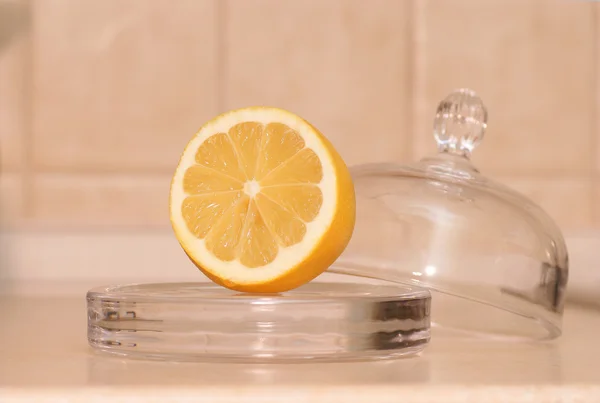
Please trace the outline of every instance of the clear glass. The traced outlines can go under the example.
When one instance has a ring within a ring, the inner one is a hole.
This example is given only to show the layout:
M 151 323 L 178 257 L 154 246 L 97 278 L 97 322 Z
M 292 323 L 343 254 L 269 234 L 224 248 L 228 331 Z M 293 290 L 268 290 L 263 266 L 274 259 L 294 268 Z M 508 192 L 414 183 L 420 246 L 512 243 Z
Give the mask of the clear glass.
M 210 283 L 164 283 L 100 287 L 89 291 L 87 296 L 88 316 L 88 340 L 91 346 L 100 351 L 132 357 L 169 360 L 207 360 L 253 362 L 319 360 L 323 361 L 366 360 L 386 359 L 418 353 L 428 344 L 430 336 L 430 293 L 426 290 L 379 280 L 369 280 L 356 276 L 326 274 L 322 279 L 285 293 L 257 295 L 234 292 Z
M 470 90 L 458 90 L 440 103 L 434 121 L 434 133 L 439 149 L 438 154 L 408 166 L 389 164 L 362 165 L 353 169 L 357 201 L 357 221 L 354 235 L 348 247 L 337 263 L 353 269 L 355 273 L 425 287 L 432 291 L 432 325 L 439 334 L 496 337 L 519 339 L 550 339 L 560 335 L 562 310 L 568 273 L 567 249 L 560 231 L 548 215 L 539 207 L 523 196 L 481 175 L 468 158 L 482 138 L 487 124 L 487 111 L 479 98 Z

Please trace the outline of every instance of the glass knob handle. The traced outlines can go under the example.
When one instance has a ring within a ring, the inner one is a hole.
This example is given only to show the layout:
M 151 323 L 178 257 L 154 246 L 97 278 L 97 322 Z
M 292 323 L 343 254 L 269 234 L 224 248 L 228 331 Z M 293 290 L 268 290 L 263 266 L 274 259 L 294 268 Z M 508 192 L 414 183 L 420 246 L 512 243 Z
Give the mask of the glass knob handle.
M 446 152 L 461 155 L 468 158 L 476 146 L 482 141 L 487 124 L 487 110 L 482 101 L 473 90 L 465 89 L 459 89 L 454 91 L 439 103 L 434 120 L 434 136 L 440 152 Z

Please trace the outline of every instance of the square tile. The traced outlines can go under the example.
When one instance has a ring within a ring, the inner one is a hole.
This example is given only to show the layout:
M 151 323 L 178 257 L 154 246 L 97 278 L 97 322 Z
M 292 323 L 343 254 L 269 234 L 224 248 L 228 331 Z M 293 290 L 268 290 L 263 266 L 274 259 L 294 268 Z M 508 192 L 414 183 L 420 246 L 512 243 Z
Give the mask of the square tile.
M 595 140 L 596 148 L 595 163 L 596 173 L 600 173 L 600 2 L 596 4 L 596 19 L 595 23 L 596 31 L 596 38 L 595 42 L 596 46 L 595 76 L 596 92 L 595 103 L 596 107 L 595 112 Z
M 483 171 L 501 175 L 588 174 L 593 164 L 593 110 L 594 88 L 590 84 L 593 80 L 594 30 L 593 3 L 585 1 L 494 0 L 481 1 L 477 0 L 420 0 L 416 2 L 415 127 L 414 153 L 417 157 L 435 151 L 431 127 L 437 103 L 455 87 L 469 87 L 480 94 L 489 111 L 489 124 L 485 140 L 474 153 L 474 160 Z
M 22 204 L 24 199 L 23 195 L 22 174 L 0 174 L 0 292 L 5 291 L 10 284 L 7 278 L 12 277 L 15 271 L 15 259 L 19 257 L 15 255 L 15 248 L 10 236 L 16 233 L 12 230 L 18 229 L 22 226 L 23 210 Z
M 593 223 L 595 229 L 600 228 L 600 178 L 596 177 L 594 180 L 593 206 Z
M 223 89 L 227 108 L 266 104 L 286 108 L 309 120 L 331 140 L 348 164 L 400 159 L 408 155 L 407 134 L 410 130 L 410 70 L 411 66 L 410 43 L 410 3 L 405 1 L 374 0 L 366 6 L 363 0 L 308 0 L 304 1 L 250 0 L 248 1 L 227 1 L 225 43 L 226 51 Z
M 170 224 L 168 207 L 169 189 L 171 176 L 142 176 L 75 174 L 38 174 L 33 180 L 33 203 L 32 220 L 38 225 L 59 229 L 63 227 L 74 228 L 168 228 Z
M 535 178 L 501 177 L 498 180 L 517 191 L 522 193 L 543 208 L 555 221 L 564 232 L 594 228 L 593 212 L 597 203 L 593 203 L 593 182 L 591 178 L 572 179 L 550 178 Z
M 22 168 L 23 160 L 23 145 L 26 135 L 29 107 L 28 84 L 29 74 L 30 30 L 29 12 L 26 1 L 12 1 L 0 2 L 0 171 L 16 171 Z
M 216 0 L 178 0 L 175 5 L 171 0 L 44 0 L 34 2 L 35 33 L 34 40 L 36 50 L 34 72 L 35 99 L 34 106 L 34 159 L 38 170 L 73 170 L 169 172 L 174 168 L 185 145 L 203 123 L 217 112 Z
M 23 216 L 23 203 L 24 199 L 23 190 L 22 175 L 18 174 L 5 174 L 0 176 L 0 230 L 14 227 L 20 223 Z

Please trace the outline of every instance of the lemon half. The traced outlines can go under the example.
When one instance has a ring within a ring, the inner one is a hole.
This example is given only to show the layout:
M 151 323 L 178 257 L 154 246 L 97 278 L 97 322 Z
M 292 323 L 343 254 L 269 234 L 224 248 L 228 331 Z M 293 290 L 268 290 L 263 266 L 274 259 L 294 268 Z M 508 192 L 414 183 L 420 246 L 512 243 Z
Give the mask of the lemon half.
M 237 291 L 267 293 L 283 292 L 309 282 L 328 268 L 341 254 L 350 240 L 355 222 L 355 198 L 353 184 L 347 166 L 329 141 L 307 121 L 285 110 L 267 107 L 251 107 L 232 111 L 218 116 L 203 126 L 185 148 L 173 178 L 170 193 L 170 216 L 175 235 L 188 256 L 202 272 L 217 284 Z

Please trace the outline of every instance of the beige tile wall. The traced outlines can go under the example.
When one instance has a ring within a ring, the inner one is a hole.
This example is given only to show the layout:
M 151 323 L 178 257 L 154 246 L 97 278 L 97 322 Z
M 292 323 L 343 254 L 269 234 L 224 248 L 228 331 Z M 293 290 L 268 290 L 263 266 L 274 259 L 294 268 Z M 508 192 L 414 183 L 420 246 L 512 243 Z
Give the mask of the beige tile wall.
M 454 87 L 467 86 L 479 92 L 490 110 L 489 131 L 473 158 L 482 171 L 515 187 L 540 203 L 567 231 L 600 226 L 600 5 L 587 1 L 521 0 L 371 0 L 254 0 L 0 0 L 0 18 L 6 14 L 4 5 L 30 5 L 30 19 L 23 19 L 21 29 L 0 30 L 0 205 L 3 222 L 18 227 L 155 228 L 168 227 L 167 198 L 169 180 L 183 146 L 204 121 L 223 110 L 254 104 L 269 104 L 291 109 L 315 123 L 333 141 L 349 164 L 376 161 L 406 162 L 435 151 L 430 128 L 436 103 Z

